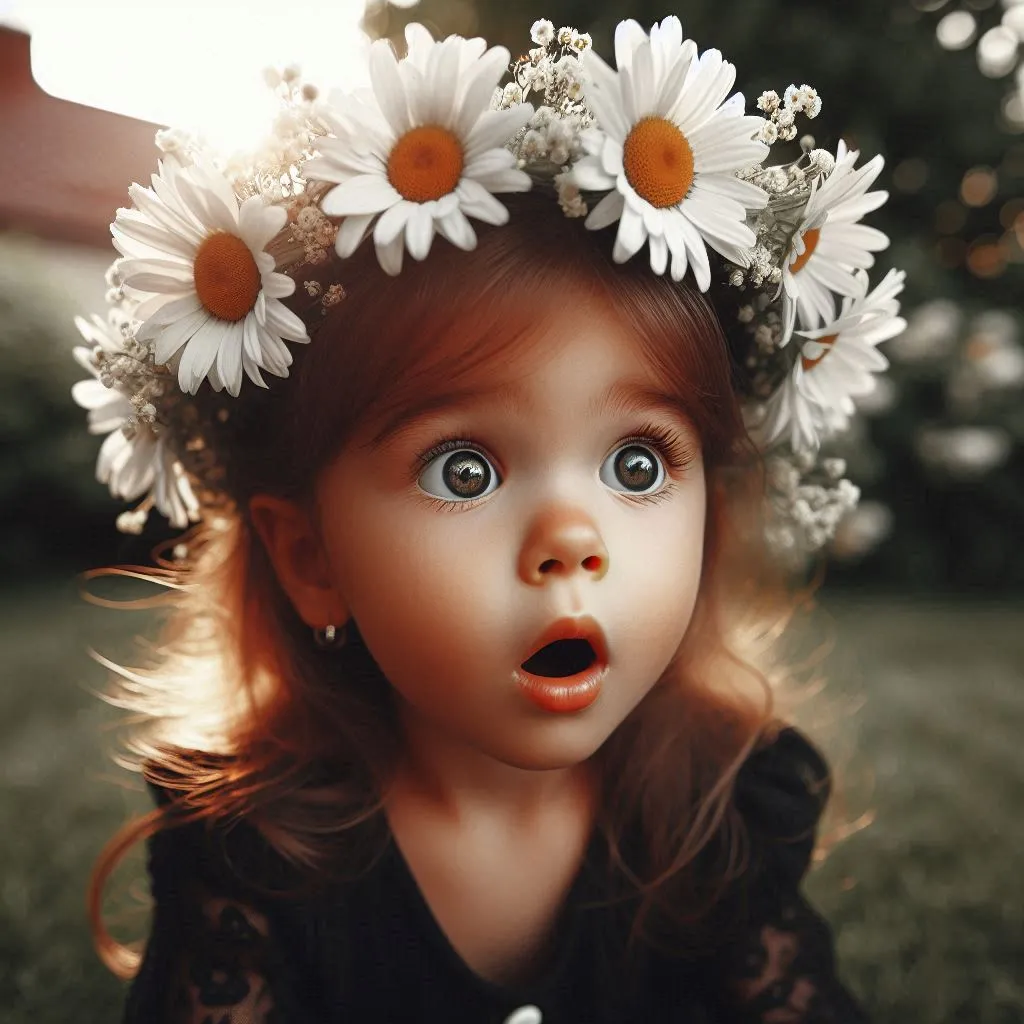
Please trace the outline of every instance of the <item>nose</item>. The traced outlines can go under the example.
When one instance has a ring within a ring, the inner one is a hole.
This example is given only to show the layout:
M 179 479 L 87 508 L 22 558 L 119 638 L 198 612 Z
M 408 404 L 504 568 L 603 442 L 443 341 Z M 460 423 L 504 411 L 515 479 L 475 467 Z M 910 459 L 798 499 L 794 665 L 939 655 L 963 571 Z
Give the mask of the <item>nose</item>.
M 539 515 L 532 525 L 520 553 L 518 569 L 520 578 L 530 585 L 541 585 L 553 577 L 563 577 L 581 573 L 596 580 L 603 578 L 608 570 L 609 557 L 601 536 L 592 519 L 582 511 L 563 508 L 549 510 Z

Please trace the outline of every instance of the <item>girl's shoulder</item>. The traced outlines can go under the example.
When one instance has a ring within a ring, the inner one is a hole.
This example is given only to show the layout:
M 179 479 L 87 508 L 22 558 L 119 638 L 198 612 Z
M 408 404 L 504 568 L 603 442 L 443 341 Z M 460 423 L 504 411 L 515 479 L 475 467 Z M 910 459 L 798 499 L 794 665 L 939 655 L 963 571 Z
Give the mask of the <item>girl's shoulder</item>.
M 773 887 L 795 887 L 807 872 L 815 846 L 819 823 L 832 791 L 831 771 L 823 754 L 801 730 L 789 725 L 782 725 L 763 739 L 744 762 L 737 776 L 734 793 L 734 805 L 744 825 L 750 852 L 748 882 L 770 880 Z
M 175 774 L 162 768 L 158 776 L 144 765 L 143 774 L 152 801 L 167 814 L 166 822 L 148 841 L 148 870 L 155 889 L 163 883 L 177 887 L 182 882 L 198 881 L 206 888 L 239 898 L 249 898 L 253 893 L 272 898 L 276 892 L 296 894 L 306 882 L 304 874 L 268 841 L 252 819 L 243 814 L 197 818 L 190 816 Z M 197 753 L 197 762 L 209 768 L 210 755 Z M 226 754 L 217 760 L 231 760 Z

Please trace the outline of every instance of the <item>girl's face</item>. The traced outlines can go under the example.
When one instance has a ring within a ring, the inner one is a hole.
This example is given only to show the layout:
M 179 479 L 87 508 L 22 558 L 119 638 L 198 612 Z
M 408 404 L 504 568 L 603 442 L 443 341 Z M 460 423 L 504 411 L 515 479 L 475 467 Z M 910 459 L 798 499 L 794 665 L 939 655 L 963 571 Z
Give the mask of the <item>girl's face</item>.
M 585 318 L 569 301 L 509 358 L 471 371 L 451 396 L 432 396 L 400 421 L 372 423 L 325 468 L 318 486 L 319 527 L 332 580 L 376 661 L 417 723 L 516 768 L 566 768 L 590 757 L 651 689 L 679 648 L 693 613 L 701 572 L 705 514 L 705 481 L 697 433 L 646 363 L 635 340 L 609 311 L 589 302 Z M 579 639 L 522 669 L 560 619 L 588 621 L 593 652 Z

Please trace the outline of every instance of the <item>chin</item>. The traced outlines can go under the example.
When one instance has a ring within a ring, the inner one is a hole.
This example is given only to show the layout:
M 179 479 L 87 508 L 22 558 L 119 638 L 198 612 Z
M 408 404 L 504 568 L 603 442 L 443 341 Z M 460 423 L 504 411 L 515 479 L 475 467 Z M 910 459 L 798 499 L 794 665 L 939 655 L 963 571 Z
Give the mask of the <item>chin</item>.
M 598 728 L 591 722 L 588 727 L 573 729 L 570 722 L 550 723 L 560 727 L 542 731 L 546 735 L 533 737 L 525 743 L 525 737 L 517 737 L 517 742 L 501 749 L 488 751 L 495 759 L 512 767 L 532 771 L 546 771 L 570 768 L 585 762 L 598 751 L 608 736 L 608 730 Z

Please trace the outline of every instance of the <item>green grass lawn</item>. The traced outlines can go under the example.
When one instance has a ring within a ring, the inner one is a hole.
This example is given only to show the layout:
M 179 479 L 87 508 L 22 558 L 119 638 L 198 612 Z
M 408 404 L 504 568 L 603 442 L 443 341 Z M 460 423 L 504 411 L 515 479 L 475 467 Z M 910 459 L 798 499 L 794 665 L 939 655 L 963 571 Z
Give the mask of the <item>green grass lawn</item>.
M 1024 677 L 1024 620 L 1020 609 L 978 604 L 942 605 L 825 597 L 824 604 L 836 618 L 839 638 L 825 705 L 863 696 L 863 707 L 841 726 L 845 746 L 853 740 L 859 757 L 847 771 L 854 781 L 866 765 L 874 775 L 873 823 L 841 844 L 811 877 L 808 892 L 835 925 L 843 975 L 882 1024 L 1007 1024 L 1024 1021 Z M 64 1024 L 67 1020 L 112 1021 L 119 1019 L 124 986 L 108 975 L 91 950 L 84 914 L 85 878 L 104 840 L 130 815 L 148 806 L 137 780 L 108 762 L 109 727 L 120 715 L 87 692 L 104 685 L 104 670 L 84 654 L 89 644 L 116 659 L 132 659 L 128 637 L 145 627 L 146 615 L 91 608 L 78 601 L 71 583 L 0 597 L 0 635 L 4 680 L 0 690 L 0 836 L 0 1017 L 9 1024 Z M 116 888 L 138 887 L 142 860 L 137 855 L 119 876 Z

